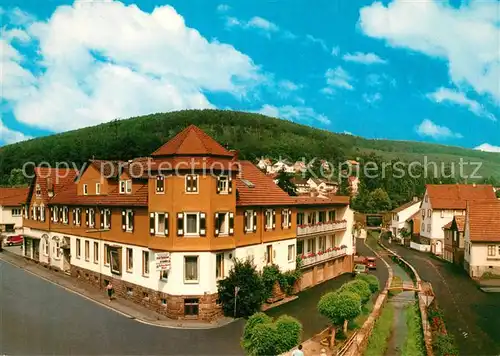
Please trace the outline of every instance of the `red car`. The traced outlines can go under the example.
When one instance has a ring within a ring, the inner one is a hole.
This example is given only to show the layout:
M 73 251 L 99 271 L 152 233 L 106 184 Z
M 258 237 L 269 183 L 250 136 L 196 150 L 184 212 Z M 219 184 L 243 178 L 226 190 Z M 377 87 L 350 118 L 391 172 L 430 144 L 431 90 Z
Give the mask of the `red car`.
M 367 258 L 365 263 L 368 269 L 376 269 L 376 258 L 374 257 L 369 257 Z
M 23 236 L 21 235 L 17 235 L 13 236 L 8 236 L 6 240 L 5 241 L 5 246 L 9 246 L 22 245 L 23 243 Z

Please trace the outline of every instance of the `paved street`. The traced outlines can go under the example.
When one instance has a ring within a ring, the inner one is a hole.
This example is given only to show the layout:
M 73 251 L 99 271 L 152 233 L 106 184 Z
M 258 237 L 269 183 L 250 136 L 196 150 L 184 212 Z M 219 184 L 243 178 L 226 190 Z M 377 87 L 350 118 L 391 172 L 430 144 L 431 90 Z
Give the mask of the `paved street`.
M 202 330 L 185 330 L 160 328 L 139 323 L 125 317 L 34 276 L 22 270 L 0 261 L 0 354 L 17 355 L 39 355 L 44 354 L 71 355 L 129 355 L 162 354 L 235 355 L 242 354 L 239 344 L 244 322 L 239 321 L 218 329 Z
M 386 245 L 408 260 L 417 270 L 422 279 L 431 283 L 437 298 L 439 305 L 443 311 L 448 331 L 455 336 L 461 355 L 500 355 L 500 296 L 496 293 L 486 293 L 481 291 L 463 270 L 448 263 L 434 259 L 428 255 L 396 245 Z

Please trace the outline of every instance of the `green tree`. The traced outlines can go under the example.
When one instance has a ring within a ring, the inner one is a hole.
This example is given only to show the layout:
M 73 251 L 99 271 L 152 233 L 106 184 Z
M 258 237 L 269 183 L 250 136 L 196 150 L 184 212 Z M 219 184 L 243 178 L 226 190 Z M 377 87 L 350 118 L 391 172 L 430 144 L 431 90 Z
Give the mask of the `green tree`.
M 296 196 L 297 194 L 297 189 L 296 185 L 290 180 L 293 178 L 293 175 L 285 172 L 284 169 L 279 172 L 277 178 L 276 176 L 277 184 L 277 185 L 291 196 Z
M 369 274 L 358 274 L 355 279 L 360 280 L 362 280 L 368 283 L 371 293 L 376 293 L 380 288 L 379 280 L 376 276 Z
M 275 321 L 277 331 L 279 336 L 278 349 L 278 354 L 281 354 L 287 352 L 300 343 L 302 332 L 302 326 L 300 322 L 296 319 L 290 316 L 286 315 L 282 315 Z
M 357 294 L 349 292 L 344 292 L 340 293 L 336 292 L 331 292 L 322 296 L 317 306 L 319 313 L 328 318 L 332 326 L 332 329 L 330 345 L 333 347 L 335 342 L 336 328 L 343 324 L 344 335 L 347 331 L 348 322 L 358 316 L 361 312 L 361 298 Z
M 247 317 L 253 314 L 259 310 L 265 299 L 265 289 L 260 275 L 251 261 L 247 260 L 242 261 L 234 259 L 234 264 L 227 277 L 218 283 L 218 291 L 219 299 L 225 316 Z M 235 297 L 236 287 L 240 289 Z M 236 314 L 235 311 L 235 304 L 236 306 Z
M 391 201 L 386 191 L 381 188 L 378 188 L 373 191 L 370 194 L 374 207 L 375 208 L 377 212 L 385 212 L 390 210 L 391 208 Z
M 345 284 L 339 289 L 339 293 L 345 292 L 349 292 L 357 294 L 360 298 L 363 305 L 367 303 L 370 299 L 372 294 L 368 282 L 360 279 L 356 279 L 358 280 L 351 281 Z
M 22 169 L 15 169 L 17 168 L 10 170 L 10 175 L 8 180 L 8 184 L 11 186 L 22 186 L 27 184 L 27 180 L 24 176 L 23 171 Z

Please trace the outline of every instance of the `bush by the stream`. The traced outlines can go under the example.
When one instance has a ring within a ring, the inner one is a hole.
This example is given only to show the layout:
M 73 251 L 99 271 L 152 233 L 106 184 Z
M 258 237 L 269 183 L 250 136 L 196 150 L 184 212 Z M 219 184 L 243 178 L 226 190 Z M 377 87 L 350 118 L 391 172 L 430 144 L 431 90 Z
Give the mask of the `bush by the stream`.
M 380 284 L 378 279 L 376 276 L 369 274 L 358 274 L 356 277 L 357 280 L 362 280 L 368 283 L 370 289 L 372 293 L 376 293 L 380 288 Z
M 433 348 L 436 356 L 458 356 L 458 349 L 456 346 L 455 341 L 452 335 L 446 334 L 437 334 L 433 341 Z
M 347 283 L 343 285 L 342 286 L 339 290 L 340 293 L 345 292 L 351 292 L 357 294 L 360 298 L 363 305 L 367 303 L 370 299 L 372 294 L 369 284 L 365 281 L 360 279 L 358 279 Z

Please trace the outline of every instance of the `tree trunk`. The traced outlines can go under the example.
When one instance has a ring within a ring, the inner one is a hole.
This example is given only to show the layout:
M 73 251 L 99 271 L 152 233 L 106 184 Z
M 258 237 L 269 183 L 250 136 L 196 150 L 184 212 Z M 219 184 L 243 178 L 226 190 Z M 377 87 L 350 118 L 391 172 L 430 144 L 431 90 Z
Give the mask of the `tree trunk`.
M 332 325 L 331 330 L 330 347 L 334 347 L 335 346 L 335 342 L 336 330 L 335 326 L 333 326 Z
M 344 335 L 348 335 L 347 334 L 348 320 L 346 320 L 348 319 L 344 320 L 343 329 Z

